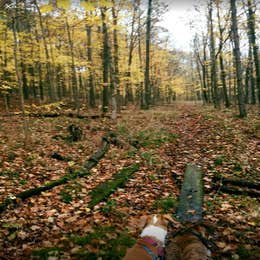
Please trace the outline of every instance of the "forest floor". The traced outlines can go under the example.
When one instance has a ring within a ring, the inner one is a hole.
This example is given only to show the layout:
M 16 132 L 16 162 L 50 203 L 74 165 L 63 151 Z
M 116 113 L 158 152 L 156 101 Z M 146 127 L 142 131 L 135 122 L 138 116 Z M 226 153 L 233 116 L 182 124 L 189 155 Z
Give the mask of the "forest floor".
M 95 167 L 91 169 L 90 175 L 76 179 L 23 201 L 17 200 L 17 205 L 8 207 L 0 216 L 0 259 L 121 259 L 126 249 L 134 243 L 143 225 L 142 221 L 146 215 L 161 212 L 175 215 L 176 207 L 184 172 L 187 164 L 194 163 L 202 167 L 204 175 L 204 218 L 206 230 L 206 238 L 212 246 L 214 259 L 260 259 L 259 239 L 260 235 L 259 220 L 259 191 L 252 188 L 234 187 L 245 194 L 230 194 L 222 192 L 222 186 L 218 186 L 214 177 L 237 179 L 259 184 L 260 180 L 259 142 L 260 122 L 258 108 L 251 108 L 247 119 L 237 118 L 235 111 L 229 110 L 217 111 L 210 107 L 192 103 L 178 103 L 174 105 L 157 107 L 147 111 L 141 111 L 133 107 L 123 111 L 115 122 L 108 118 L 72 118 L 64 116 L 50 118 L 36 117 L 29 117 L 29 137 L 25 146 L 22 128 L 22 119 L 20 115 L 0 116 L 0 204 L 7 197 L 57 179 L 70 172 L 74 172 L 82 166 L 89 156 L 99 149 L 103 135 L 112 130 L 120 141 L 120 145 L 111 144 L 108 151 Z M 105 196 L 104 200 L 93 207 L 88 206 L 95 193 L 91 193 L 99 184 L 106 183 L 123 168 L 138 162 L 141 168 Z M 79 126 L 83 131 L 83 139 L 75 143 L 58 136 L 67 136 L 67 127 L 71 124 Z M 175 218 L 175 225 L 170 227 L 170 232 L 174 232 L 181 226 Z M 54 153 L 62 155 L 52 159 Z

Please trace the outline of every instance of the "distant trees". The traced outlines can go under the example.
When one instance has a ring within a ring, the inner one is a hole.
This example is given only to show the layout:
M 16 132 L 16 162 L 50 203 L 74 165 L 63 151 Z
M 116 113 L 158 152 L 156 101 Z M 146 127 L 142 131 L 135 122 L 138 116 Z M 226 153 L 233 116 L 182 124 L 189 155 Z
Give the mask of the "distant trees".
M 177 98 L 192 100 L 203 99 L 204 103 L 213 103 L 216 108 L 223 106 L 239 105 L 242 117 L 243 104 L 254 104 L 259 102 L 259 53 L 257 38 L 256 14 L 257 2 L 253 0 L 243 0 L 244 5 L 235 5 L 240 15 L 233 14 L 231 3 L 221 0 L 208 0 L 206 13 L 208 28 L 201 32 L 197 30 L 193 43 L 193 53 L 179 51 L 169 47 L 168 37 L 162 37 L 163 30 L 158 22 L 166 9 L 160 1 L 147 0 L 144 6 L 141 0 L 81 1 L 77 9 L 74 1 L 66 0 L 37 1 L 22 0 L 17 2 L 17 7 L 9 3 L 7 11 L 7 1 L 2 6 L 0 13 L 0 100 L 4 102 L 7 111 L 18 97 L 20 84 L 25 104 L 63 101 L 70 102 L 78 112 L 83 108 L 101 108 L 103 112 L 113 112 L 113 118 L 123 105 L 133 104 L 145 108 L 153 105 L 172 102 Z M 17 64 L 15 64 L 13 47 L 14 39 L 12 20 L 9 14 L 18 11 L 16 18 L 17 28 L 16 32 L 17 42 Z M 248 44 L 238 52 L 238 41 Z M 19 70 L 20 83 L 18 79 L 15 66 Z M 235 32 L 235 16 L 237 20 L 237 32 Z
M 163 41 L 159 42 L 158 35 L 161 29 L 155 25 L 158 21 L 157 14 L 152 12 L 152 1 L 148 2 L 147 9 L 142 5 L 140 0 L 84 1 L 80 1 L 80 9 L 72 9 L 74 2 L 69 0 L 35 1 L 22 0 L 18 1 L 19 13 L 17 17 L 17 23 L 22 29 L 17 31 L 17 56 L 18 60 L 17 67 L 19 71 L 25 103 L 29 101 L 37 104 L 67 100 L 79 111 L 81 107 L 96 108 L 101 105 L 103 112 L 112 111 L 116 112 L 121 106 L 130 102 L 139 106 L 153 102 L 166 102 L 167 96 L 174 92 L 172 83 L 174 78 L 169 65 L 172 60 L 172 51 L 162 45 Z M 11 21 L 4 4 L 1 11 L 0 28 L 0 95 L 6 104 L 7 109 L 18 93 L 17 89 L 18 81 L 14 72 L 15 68 L 12 49 L 10 47 L 13 40 Z M 149 85 L 152 78 L 153 90 L 152 92 Z M 16 11 L 15 6 L 10 6 L 11 11 Z M 161 8 L 158 3 L 156 8 Z
M 210 103 L 212 102 L 216 108 L 220 107 L 222 103 L 228 108 L 232 104 L 237 104 L 239 109 L 239 115 L 242 117 L 246 116 L 246 104 L 256 104 L 256 89 L 260 94 L 259 87 L 257 80 L 259 76 L 259 53 L 256 39 L 255 22 L 257 3 L 253 0 L 244 0 L 244 9 L 233 0 L 230 0 L 230 3 L 222 0 L 208 0 L 207 17 L 208 31 L 206 35 L 205 32 L 197 33 L 194 39 L 194 58 L 196 61 L 198 72 L 197 76 L 200 80 L 201 90 L 201 94 L 205 102 Z M 240 45 L 240 41 L 246 42 L 246 38 L 242 38 L 244 34 L 241 32 L 245 32 L 248 37 L 248 44 L 241 52 Z M 239 17 L 237 14 L 237 8 L 239 8 Z M 247 24 L 247 26 L 242 27 L 243 24 Z

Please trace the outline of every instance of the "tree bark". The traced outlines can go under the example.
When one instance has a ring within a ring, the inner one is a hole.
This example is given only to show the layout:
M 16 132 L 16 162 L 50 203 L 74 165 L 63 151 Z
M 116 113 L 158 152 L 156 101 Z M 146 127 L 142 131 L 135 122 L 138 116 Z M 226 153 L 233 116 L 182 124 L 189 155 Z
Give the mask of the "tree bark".
M 145 76 L 144 74 L 145 82 L 145 103 L 144 105 L 145 109 L 149 109 L 151 101 L 151 95 L 150 76 L 150 46 L 151 28 L 151 20 L 152 4 L 152 0 L 149 0 L 148 3 L 147 19 L 146 24 L 146 53 L 145 72 Z
M 255 24 L 255 14 L 252 8 L 252 2 L 254 1 L 249 0 L 247 1 L 248 5 L 248 34 L 250 45 L 252 46 L 253 50 L 253 54 L 255 67 L 256 81 L 256 85 L 258 92 L 258 101 L 260 104 L 260 69 L 259 58 L 258 47 L 256 39 Z
M 92 50 L 92 28 L 90 25 L 86 25 L 87 39 L 87 52 L 88 62 L 90 63 L 89 76 L 89 104 L 91 108 L 94 108 L 96 106 L 95 95 L 94 80 L 93 71 L 93 67 Z
M 106 113 L 108 110 L 109 102 L 109 98 L 108 94 L 109 94 L 108 90 L 109 82 L 109 61 L 110 63 L 109 54 L 109 47 L 108 42 L 109 40 L 107 27 L 106 20 L 106 10 L 108 10 L 104 7 L 102 8 L 101 9 L 102 24 L 103 42 L 103 67 L 103 90 L 102 105 L 102 109 L 103 113 Z
M 213 24 L 213 0 L 210 0 L 209 7 L 209 15 L 210 43 L 210 49 L 211 67 L 211 82 L 213 93 L 213 97 L 214 107 L 216 108 L 220 108 L 219 95 L 218 91 L 217 76 L 217 68 L 215 48 L 215 40 Z
M 120 112 L 121 103 L 120 88 L 119 66 L 119 53 L 118 34 L 117 26 L 118 22 L 118 10 L 113 6 L 112 8 L 113 24 L 114 27 L 113 32 L 114 51 L 114 76 L 116 96 L 116 101 L 117 111 Z M 112 1 L 115 5 L 115 1 L 113 0 Z
M 222 28 L 221 23 L 220 11 L 219 2 L 217 2 L 217 15 L 218 19 L 219 35 L 219 56 L 220 72 L 222 85 L 223 89 L 223 93 L 225 106 L 226 108 L 230 107 L 230 102 L 228 97 L 226 79 L 226 73 L 224 64 L 223 53 L 223 47 L 224 41 L 223 36 L 224 28 Z
M 71 34 L 70 27 L 68 22 L 68 18 L 66 15 L 65 20 L 66 27 L 68 40 L 70 53 L 71 59 L 71 76 L 72 82 L 71 80 L 72 86 L 73 96 L 74 102 L 74 106 L 77 110 L 77 114 L 79 114 L 80 104 L 79 97 L 78 82 L 76 72 L 75 62 L 74 53 L 74 49 L 73 42 Z
M 17 55 L 18 46 L 17 31 L 17 0 L 16 1 L 16 8 L 15 13 L 12 18 L 13 34 L 14 42 L 13 47 L 13 51 L 15 67 L 15 71 L 18 84 L 19 88 L 20 99 L 22 115 L 23 119 L 23 126 L 24 140 L 24 144 L 27 145 L 29 137 L 29 128 L 25 113 L 24 98 L 23 86 L 23 82 L 21 77 L 21 73 L 19 67 L 19 63 Z
M 45 54 L 46 60 L 46 82 L 48 90 L 48 94 L 51 101 L 54 101 L 55 99 L 54 89 L 51 76 L 51 70 L 50 57 L 47 44 L 44 27 L 43 25 L 42 16 L 40 9 L 38 5 L 37 0 L 34 0 L 34 4 L 38 13 L 40 26 L 42 36 L 44 47 Z
M 242 118 L 247 116 L 246 111 L 243 94 L 242 82 L 242 78 L 241 59 L 240 46 L 239 39 L 237 23 L 237 17 L 236 0 L 230 0 L 231 2 L 231 6 L 232 26 L 231 30 L 232 32 L 232 38 L 234 46 L 233 47 L 233 52 L 235 60 L 236 75 L 237 81 L 238 101 L 239 112 L 239 116 Z
M 179 204 L 177 210 L 177 215 L 181 222 L 196 222 L 202 220 L 202 214 L 203 194 L 202 173 L 200 169 L 193 165 L 188 165 L 185 172 L 184 179 L 182 186 Z
M 131 68 L 133 56 L 134 45 L 135 41 L 134 37 L 135 27 L 136 17 L 137 13 L 138 3 L 136 0 L 134 0 L 133 5 L 134 5 L 133 10 L 133 14 L 131 26 L 130 42 L 129 47 L 129 52 L 128 59 L 127 74 L 128 80 L 126 86 L 126 91 L 125 104 L 127 104 L 129 102 L 133 102 L 133 93 L 131 79 Z

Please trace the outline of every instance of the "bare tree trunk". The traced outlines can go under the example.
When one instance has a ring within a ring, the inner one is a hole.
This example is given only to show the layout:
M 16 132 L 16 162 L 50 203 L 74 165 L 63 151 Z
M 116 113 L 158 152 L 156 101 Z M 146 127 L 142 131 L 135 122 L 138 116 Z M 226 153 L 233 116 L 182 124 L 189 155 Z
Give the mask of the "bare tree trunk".
M 47 44 L 44 27 L 43 25 L 42 16 L 40 9 L 38 5 L 37 0 L 34 0 L 34 4 L 36 7 L 38 13 L 40 26 L 42 36 L 44 47 L 45 54 L 46 58 L 46 78 L 49 97 L 51 101 L 55 100 L 55 96 L 54 92 L 53 83 L 51 77 L 51 70 L 50 57 Z
M 256 39 L 255 24 L 255 14 L 252 8 L 252 1 L 250 0 L 247 1 L 248 5 L 248 29 L 249 33 L 248 34 L 249 38 L 249 42 L 250 42 L 253 49 L 253 54 L 255 67 L 256 81 L 256 85 L 258 92 L 258 101 L 260 104 L 260 69 L 259 58 L 258 47 Z
M 114 78 L 116 101 L 114 105 L 115 106 L 117 111 L 120 112 L 120 105 L 121 107 L 120 98 L 120 87 L 119 68 L 119 51 L 118 36 L 117 25 L 118 13 L 118 9 L 117 11 L 114 5 L 112 8 L 113 24 L 114 27 L 113 32 L 114 51 Z M 115 6 L 115 2 L 114 0 L 113 0 L 112 0 L 112 4 L 113 2 Z
M 88 62 L 89 62 L 91 67 L 89 70 L 89 104 L 91 108 L 94 108 L 96 106 L 95 97 L 94 79 L 93 74 L 93 67 L 92 50 L 92 27 L 89 25 L 86 26 L 87 38 L 87 50 Z
M 217 78 L 216 56 L 215 51 L 215 40 L 213 24 L 213 8 L 212 3 L 213 5 L 213 0 L 210 0 L 209 7 L 209 18 L 210 36 L 210 49 L 211 67 L 211 83 L 213 91 L 213 97 L 214 107 L 216 108 L 220 108 L 219 95 L 218 91 Z
M 228 97 L 226 79 L 226 73 L 224 64 L 223 53 L 223 47 L 224 41 L 223 36 L 224 28 L 222 28 L 221 23 L 219 3 L 219 2 L 216 3 L 217 7 L 218 26 L 219 28 L 219 60 L 220 68 L 221 80 L 223 89 L 223 93 L 224 97 L 225 107 L 230 107 L 230 102 Z
M 236 74 L 237 84 L 238 97 L 239 115 L 241 117 L 245 117 L 247 116 L 246 111 L 243 94 L 242 84 L 242 80 L 241 59 L 239 37 L 238 32 L 237 21 L 237 17 L 236 0 L 229 0 L 231 1 L 231 4 L 232 25 L 231 32 L 232 30 L 232 38 L 234 45 L 233 50 L 235 61 Z
M 151 20 L 152 4 L 152 0 L 149 0 L 148 3 L 147 19 L 146 24 L 146 54 L 145 73 L 145 109 L 149 109 L 149 108 L 151 101 L 151 96 L 150 77 L 150 50 L 151 24 Z
M 109 98 L 108 94 L 109 94 L 108 90 L 109 82 L 109 61 L 110 63 L 109 54 L 109 47 L 108 42 L 109 38 L 108 37 L 108 33 L 106 21 L 106 8 L 104 7 L 102 8 L 101 9 L 102 24 L 103 42 L 103 88 L 102 107 L 102 112 L 105 113 L 108 111 L 109 102 Z
M 127 102 L 133 102 L 133 95 L 131 79 L 131 68 L 133 56 L 134 44 L 135 43 L 134 36 L 135 27 L 136 17 L 137 12 L 138 4 L 136 0 L 134 0 L 133 5 L 134 5 L 132 21 L 131 25 L 131 29 L 130 40 L 129 49 L 127 73 L 128 81 L 126 85 L 126 93 L 125 102 L 127 105 Z
M 70 29 L 68 21 L 68 19 L 66 16 L 65 21 L 66 27 L 68 39 L 70 53 L 71 59 L 71 65 L 72 87 L 73 97 L 74 101 L 74 105 L 77 110 L 77 114 L 79 114 L 80 105 L 79 96 L 78 91 L 79 93 L 78 86 L 78 82 L 76 72 L 75 61 L 74 54 L 74 50 L 73 41 L 71 35 Z
M 24 102 L 23 83 L 21 76 L 21 73 L 19 69 L 19 64 L 17 56 L 18 45 L 17 32 L 17 7 L 16 8 L 15 14 L 12 18 L 13 34 L 14 42 L 13 47 L 13 51 L 15 66 L 15 71 L 18 84 L 19 88 L 20 98 L 21 106 L 23 121 L 23 127 L 24 139 L 24 143 L 26 146 L 29 140 L 29 128 L 28 123 L 26 118 Z M 16 0 L 16 5 L 17 5 L 17 1 Z
M 140 0 L 138 0 L 138 34 L 138 52 L 139 64 L 139 68 L 141 75 L 143 72 L 143 65 L 142 54 L 141 37 L 141 13 L 140 4 Z M 144 87 L 143 82 L 142 80 L 139 84 L 140 106 L 141 109 L 144 109 L 144 103 L 145 105 L 144 96 Z

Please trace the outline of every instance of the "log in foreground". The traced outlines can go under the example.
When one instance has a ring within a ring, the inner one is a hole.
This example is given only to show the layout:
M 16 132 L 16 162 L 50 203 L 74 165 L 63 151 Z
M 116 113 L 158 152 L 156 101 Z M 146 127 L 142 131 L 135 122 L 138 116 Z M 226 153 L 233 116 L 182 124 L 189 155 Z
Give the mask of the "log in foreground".
M 181 191 L 178 208 L 177 209 L 177 216 L 182 223 L 188 222 L 193 223 L 202 220 L 202 209 L 203 199 L 202 176 L 202 172 L 197 166 L 193 165 L 188 165 L 184 176 L 184 180 Z
M 0 213 L 2 213 L 8 206 L 12 204 L 16 204 L 18 199 L 24 200 L 32 196 L 37 195 L 38 195 L 43 192 L 51 189 L 55 187 L 66 183 L 76 178 L 86 176 L 90 174 L 90 169 L 97 165 L 99 161 L 105 154 L 108 150 L 109 146 L 109 136 L 106 136 L 102 138 L 102 144 L 99 150 L 95 153 L 88 159 L 84 165 L 84 168 L 74 173 L 69 173 L 65 175 L 59 179 L 55 181 L 47 183 L 45 185 L 35 188 L 30 189 L 20 193 L 14 196 L 10 196 L 3 201 L 4 202 L 0 204 Z
M 177 216 L 182 223 L 184 224 L 184 228 L 176 232 L 170 237 L 168 238 L 168 242 L 165 249 L 166 259 L 211 259 L 210 254 L 211 256 L 210 250 L 209 250 L 205 239 L 202 234 L 203 229 L 200 222 L 202 221 L 202 206 L 203 202 L 202 179 L 202 173 L 200 169 L 194 165 L 188 165 L 185 174 L 180 196 L 179 203 L 177 210 Z

